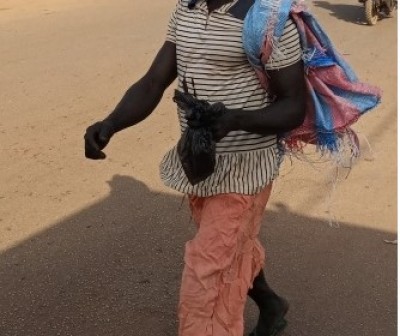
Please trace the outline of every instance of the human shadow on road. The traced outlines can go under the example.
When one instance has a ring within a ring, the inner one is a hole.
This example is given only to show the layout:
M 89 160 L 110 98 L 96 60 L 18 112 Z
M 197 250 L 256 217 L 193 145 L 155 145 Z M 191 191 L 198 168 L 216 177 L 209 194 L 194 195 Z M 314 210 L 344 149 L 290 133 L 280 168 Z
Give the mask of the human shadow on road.
M 327 1 L 313 1 L 313 4 L 317 7 L 323 8 L 329 11 L 331 15 L 337 18 L 337 19 L 362 25 L 366 24 L 364 17 L 364 11 L 363 4 L 359 3 L 357 4 L 357 0 L 354 0 L 355 5 L 342 4 L 338 4 Z
M 194 227 L 182 198 L 149 190 L 144 184 L 129 176 L 115 176 L 109 183 L 111 192 L 107 198 L 57 223 L 51 228 L 2 253 L 0 257 L 0 335 L 5 336 L 125 336 L 170 336 L 177 335 L 176 309 L 182 265 L 184 243 L 194 235 Z M 289 326 L 283 335 L 366 336 L 387 336 L 396 334 L 396 246 L 384 244 L 383 239 L 396 240 L 395 234 L 356 227 L 350 223 L 341 223 L 340 228 L 330 228 L 326 221 L 296 214 L 283 205 L 268 208 L 260 236 L 268 251 L 267 274 L 272 286 L 290 301 Z M 247 332 L 255 325 L 257 317 L 255 306 L 249 303 L 246 310 L 245 319 Z

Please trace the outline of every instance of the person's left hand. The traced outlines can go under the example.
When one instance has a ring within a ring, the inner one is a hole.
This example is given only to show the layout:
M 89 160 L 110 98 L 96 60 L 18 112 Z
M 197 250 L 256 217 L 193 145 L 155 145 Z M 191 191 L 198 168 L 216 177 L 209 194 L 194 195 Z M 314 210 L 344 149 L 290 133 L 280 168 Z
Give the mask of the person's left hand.
M 218 142 L 223 138 L 230 132 L 238 129 L 237 122 L 237 114 L 235 110 L 231 110 L 225 109 L 225 112 L 218 118 L 215 121 L 211 127 L 212 134 L 215 141 Z
M 210 105 L 209 103 L 203 100 L 199 100 L 191 94 L 175 91 L 174 101 L 178 104 L 178 106 L 185 111 L 185 118 L 189 127 L 194 128 L 202 127 L 206 126 L 210 127 L 214 141 L 218 142 L 230 132 L 237 129 L 239 122 L 239 110 L 228 110 L 222 102 L 215 103 Z

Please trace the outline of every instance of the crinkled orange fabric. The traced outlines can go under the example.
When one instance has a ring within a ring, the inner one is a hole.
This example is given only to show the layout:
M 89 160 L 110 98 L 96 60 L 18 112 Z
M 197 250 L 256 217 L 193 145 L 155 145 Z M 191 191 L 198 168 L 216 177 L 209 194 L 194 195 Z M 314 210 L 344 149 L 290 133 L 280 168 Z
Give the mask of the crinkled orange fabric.
M 256 195 L 223 194 L 207 197 L 201 197 L 191 196 L 189 199 L 193 217 L 198 227 L 198 231 L 193 240 L 187 242 L 185 252 L 185 264 L 182 279 L 179 308 L 179 336 L 243 336 L 243 313 L 248 291 L 254 279 L 263 266 L 265 258 L 264 250 L 257 237 L 265 207 L 271 192 L 272 183 Z

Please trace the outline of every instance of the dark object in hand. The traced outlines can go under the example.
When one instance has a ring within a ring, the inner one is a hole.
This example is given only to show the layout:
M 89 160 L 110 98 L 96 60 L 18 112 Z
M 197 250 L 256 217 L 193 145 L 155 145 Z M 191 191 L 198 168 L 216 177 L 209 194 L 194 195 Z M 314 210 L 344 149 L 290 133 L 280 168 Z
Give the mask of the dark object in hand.
M 190 183 L 195 185 L 204 180 L 214 172 L 216 160 L 216 144 L 211 129 L 214 123 L 226 110 L 225 106 L 221 103 L 217 103 L 212 105 L 203 100 L 199 100 L 189 93 L 185 93 L 175 90 L 175 94 L 173 99 L 182 110 L 184 110 L 188 126 L 182 135 L 178 143 L 177 150 L 183 169 Z

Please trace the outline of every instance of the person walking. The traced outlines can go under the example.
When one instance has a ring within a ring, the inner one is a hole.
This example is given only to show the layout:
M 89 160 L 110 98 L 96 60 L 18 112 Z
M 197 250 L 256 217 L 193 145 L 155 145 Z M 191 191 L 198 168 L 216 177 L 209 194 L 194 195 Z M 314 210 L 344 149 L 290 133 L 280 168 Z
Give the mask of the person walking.
M 275 335 L 286 326 L 285 316 L 289 307 L 288 302 L 269 287 L 263 271 L 265 252 L 257 237 L 266 205 L 271 195 L 273 181 L 278 176 L 281 159 L 277 135 L 289 131 L 301 125 L 305 117 L 306 87 L 299 34 L 295 23 L 289 18 L 286 23 L 281 38 L 275 43 L 270 57 L 263 65 L 269 80 L 268 90 L 264 89 L 247 58 L 242 41 L 243 22 L 254 0 L 179 0 L 169 22 L 166 40 L 145 75 L 130 87 L 112 112 L 104 119 L 88 127 L 85 136 L 85 156 L 91 159 L 105 159 L 104 149 L 114 134 L 146 119 L 156 108 L 162 98 L 164 92 L 177 78 L 177 90 L 183 92 L 185 88 L 197 98 L 211 103 L 223 103 L 226 111 L 212 124 L 213 136 L 216 142 L 216 162 L 214 172 L 204 180 L 194 185 L 189 182 L 182 167 L 176 146 L 167 152 L 160 165 L 160 176 L 165 185 L 188 195 L 190 209 L 197 227 L 197 234 L 186 245 L 178 311 L 179 321 L 179 336 L 242 336 L 244 331 L 243 313 L 247 295 L 255 301 L 260 311 L 259 320 L 252 334 L 256 336 Z M 178 115 L 182 133 L 188 126 L 184 111 L 178 108 Z

